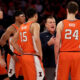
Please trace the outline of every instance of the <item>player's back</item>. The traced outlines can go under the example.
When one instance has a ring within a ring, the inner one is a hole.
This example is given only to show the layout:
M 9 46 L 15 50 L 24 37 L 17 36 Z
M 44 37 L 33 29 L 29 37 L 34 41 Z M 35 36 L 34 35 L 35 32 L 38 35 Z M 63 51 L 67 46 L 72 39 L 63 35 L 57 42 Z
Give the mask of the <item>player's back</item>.
M 63 20 L 63 29 L 61 33 L 61 46 L 60 51 L 65 51 L 63 52 L 70 51 L 80 51 L 80 20 L 71 21 L 67 20 Z
M 33 36 L 31 32 L 30 31 L 31 26 L 32 22 L 28 22 L 24 24 L 20 27 L 19 36 L 19 38 L 21 45 L 22 50 L 23 48 L 23 52 L 28 54 L 29 52 L 30 54 L 33 53 L 34 55 L 35 51 L 34 46 Z

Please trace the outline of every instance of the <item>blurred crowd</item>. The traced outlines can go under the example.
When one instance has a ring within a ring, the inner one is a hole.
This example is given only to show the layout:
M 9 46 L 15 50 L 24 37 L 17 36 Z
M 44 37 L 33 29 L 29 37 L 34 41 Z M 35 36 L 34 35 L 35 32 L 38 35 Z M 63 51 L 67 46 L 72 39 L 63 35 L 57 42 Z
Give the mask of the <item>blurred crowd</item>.
M 41 27 L 41 33 L 44 29 L 44 24 L 46 16 L 51 15 L 55 17 L 56 21 L 56 23 L 60 21 L 61 20 L 66 18 L 66 4 L 71 0 L 0 0 L 0 6 L 4 12 L 4 16 L 3 20 L 0 20 L 0 28 L 6 29 L 8 26 L 14 22 L 13 15 L 16 9 L 17 10 L 21 10 L 25 12 L 26 14 L 26 9 L 29 7 L 34 7 L 37 11 L 39 14 L 39 18 L 38 22 L 40 23 Z M 80 0 L 73 0 L 79 3 L 80 5 Z M 77 16 L 77 18 L 80 18 L 79 15 L 80 17 L 80 11 Z M 4 27 L 5 28 L 2 27 L 3 25 Z

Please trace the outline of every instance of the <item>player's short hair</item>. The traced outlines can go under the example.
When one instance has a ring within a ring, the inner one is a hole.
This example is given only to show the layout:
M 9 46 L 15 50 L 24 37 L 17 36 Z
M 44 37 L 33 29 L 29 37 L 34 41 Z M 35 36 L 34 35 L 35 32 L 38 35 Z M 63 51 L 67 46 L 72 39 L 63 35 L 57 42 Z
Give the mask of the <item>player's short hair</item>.
M 32 18 L 36 13 L 37 15 L 37 12 L 35 8 L 33 8 L 29 7 L 26 12 L 27 19 L 28 18 Z
M 67 6 L 67 8 L 70 14 L 71 13 L 75 13 L 77 10 L 78 12 L 79 6 L 77 3 L 78 2 L 70 1 Z
M 24 12 L 19 10 L 16 10 L 14 14 L 14 17 L 16 17 L 22 14 L 24 14 Z

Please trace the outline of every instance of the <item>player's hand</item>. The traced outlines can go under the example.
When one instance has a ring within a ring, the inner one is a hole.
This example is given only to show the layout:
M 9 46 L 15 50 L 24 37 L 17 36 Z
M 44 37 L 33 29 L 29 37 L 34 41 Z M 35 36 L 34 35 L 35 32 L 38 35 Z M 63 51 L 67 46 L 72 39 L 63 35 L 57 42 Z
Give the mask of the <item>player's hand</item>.
M 57 59 L 55 59 L 55 64 L 57 64 Z
M 42 53 L 38 53 L 38 55 L 42 61 L 43 58 Z
M 12 56 L 16 63 L 17 62 L 19 61 L 16 55 L 14 55 Z
M 40 53 L 38 51 L 36 54 L 42 61 L 42 55 L 38 54 Z
M 58 56 L 55 55 L 55 64 L 57 65 L 58 60 Z
M 42 62 L 43 59 L 41 55 L 39 55 L 39 57 L 41 60 Z
M 3 58 L 0 56 L 0 64 L 2 67 L 6 67 L 6 64 Z
M 0 44 L 2 47 L 7 43 L 5 41 L 0 39 Z
M 10 80 L 8 77 L 3 80 Z

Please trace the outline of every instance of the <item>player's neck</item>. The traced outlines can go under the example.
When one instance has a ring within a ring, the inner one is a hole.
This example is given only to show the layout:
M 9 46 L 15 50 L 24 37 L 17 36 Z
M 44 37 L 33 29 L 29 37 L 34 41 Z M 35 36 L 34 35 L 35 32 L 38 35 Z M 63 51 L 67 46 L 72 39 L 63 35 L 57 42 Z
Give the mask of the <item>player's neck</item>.
M 18 27 L 20 27 L 21 23 L 17 22 L 15 22 L 15 25 Z
M 76 20 L 75 15 L 76 14 L 68 14 L 67 16 L 67 20 Z
M 34 18 L 30 18 L 29 20 L 28 18 L 28 22 L 35 22 Z

